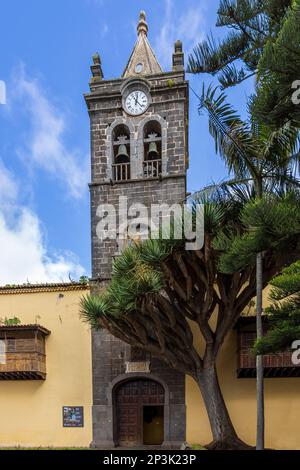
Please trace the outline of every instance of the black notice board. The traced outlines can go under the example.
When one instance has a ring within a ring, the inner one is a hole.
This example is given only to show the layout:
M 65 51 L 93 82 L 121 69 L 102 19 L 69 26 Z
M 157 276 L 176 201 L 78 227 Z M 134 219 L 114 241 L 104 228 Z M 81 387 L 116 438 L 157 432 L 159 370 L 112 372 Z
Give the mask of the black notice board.
M 63 406 L 63 427 L 84 427 L 84 410 L 83 406 Z

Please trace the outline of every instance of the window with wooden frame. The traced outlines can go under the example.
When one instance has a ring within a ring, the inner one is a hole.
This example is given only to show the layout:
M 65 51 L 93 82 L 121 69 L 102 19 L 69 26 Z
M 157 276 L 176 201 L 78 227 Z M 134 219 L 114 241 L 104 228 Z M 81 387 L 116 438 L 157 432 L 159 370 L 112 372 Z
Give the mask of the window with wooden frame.
M 51 332 L 40 325 L 28 325 L 6 326 L 2 325 L 0 328 L 0 380 L 45 380 L 46 376 L 46 364 L 45 339 Z
M 252 350 L 254 344 L 256 339 L 256 320 L 254 316 L 252 317 L 241 317 L 238 322 L 237 327 L 238 353 L 237 378 L 256 378 L 256 358 Z M 264 376 L 268 378 L 283 377 L 300 377 L 300 365 L 297 365 L 292 362 L 292 351 L 288 349 L 287 350 L 278 352 L 278 353 L 267 354 L 263 356 Z M 263 324 L 264 334 L 268 331 L 269 326 L 267 317 L 263 317 Z

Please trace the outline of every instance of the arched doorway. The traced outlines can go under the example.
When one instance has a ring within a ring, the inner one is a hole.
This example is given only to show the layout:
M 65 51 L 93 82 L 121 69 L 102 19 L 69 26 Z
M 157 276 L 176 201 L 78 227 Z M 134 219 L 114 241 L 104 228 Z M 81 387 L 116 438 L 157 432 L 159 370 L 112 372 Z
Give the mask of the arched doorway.
M 161 445 L 164 440 L 164 418 L 165 392 L 163 386 L 154 380 L 142 378 L 135 378 L 119 384 L 115 391 L 115 409 L 116 431 L 117 442 L 119 446 L 156 445 Z

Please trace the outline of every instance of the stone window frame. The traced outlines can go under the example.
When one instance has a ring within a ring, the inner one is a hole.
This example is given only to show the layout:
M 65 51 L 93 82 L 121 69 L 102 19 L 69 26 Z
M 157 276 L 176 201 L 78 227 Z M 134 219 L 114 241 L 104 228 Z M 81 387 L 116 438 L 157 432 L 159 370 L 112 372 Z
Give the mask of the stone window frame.
M 128 126 L 130 137 L 130 160 L 131 176 L 130 180 L 143 179 L 144 175 L 143 173 L 144 153 L 144 128 L 147 123 L 154 121 L 158 122 L 161 127 L 161 146 L 162 176 L 167 176 L 167 165 L 168 161 L 167 152 L 167 141 L 168 123 L 163 117 L 157 114 L 146 115 L 143 119 L 141 119 L 137 125 L 137 138 L 136 140 L 135 124 L 136 118 L 120 117 L 116 118 L 106 129 L 106 140 L 108 160 L 107 163 L 107 181 L 112 180 L 112 166 L 114 162 L 113 144 L 112 139 L 114 129 L 120 125 Z
M 161 129 L 161 152 L 162 172 L 162 176 L 167 176 L 167 137 L 168 123 L 163 117 L 158 114 L 152 114 L 143 118 L 140 122 L 138 127 L 137 150 L 137 159 L 138 165 L 137 172 L 138 178 L 143 178 L 144 151 L 144 129 L 146 125 L 151 122 L 159 122 Z

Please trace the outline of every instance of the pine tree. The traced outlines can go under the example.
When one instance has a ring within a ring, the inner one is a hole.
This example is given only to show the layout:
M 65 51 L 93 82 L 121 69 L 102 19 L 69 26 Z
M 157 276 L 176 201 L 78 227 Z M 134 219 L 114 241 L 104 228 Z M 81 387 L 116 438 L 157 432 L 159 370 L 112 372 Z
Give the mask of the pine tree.
M 294 0 L 291 7 L 287 11 L 281 28 L 276 38 L 268 40 L 258 64 L 258 72 L 256 90 L 256 95 L 254 95 L 251 103 L 252 113 L 261 120 L 273 127 L 280 127 L 289 121 L 300 127 L 300 77 L 299 73 L 300 67 L 300 0 Z
M 300 80 L 299 76 L 300 62 L 300 0 L 221 0 L 218 12 L 217 26 L 228 28 L 232 30 L 223 40 L 217 41 L 211 36 L 196 46 L 188 61 L 188 72 L 195 74 L 204 73 L 209 73 L 216 76 L 222 88 L 236 85 L 254 75 L 256 76 L 255 92 L 250 100 L 251 111 L 255 118 L 277 129 L 283 126 L 286 122 L 291 121 L 295 125 L 300 126 Z
M 188 72 L 195 74 L 206 73 L 216 75 L 222 87 L 234 86 L 253 75 L 257 74 L 260 60 L 267 44 L 275 40 L 280 32 L 286 13 L 293 3 L 293 0 L 221 0 L 218 11 L 216 26 L 223 27 L 231 30 L 224 40 L 216 41 L 211 35 L 195 47 L 193 53 L 189 56 L 188 67 Z
M 299 11 L 300 0 L 221 0 L 218 12 L 217 26 L 226 27 L 232 30 L 223 41 L 216 42 L 212 36 L 199 44 L 189 58 L 188 71 L 195 74 L 206 73 L 216 75 L 222 88 L 236 85 L 253 75 L 257 76 L 256 92 L 250 100 L 251 119 L 248 124 L 242 123 L 238 116 L 232 113 L 221 97 L 214 101 L 213 94 L 200 98 L 201 107 L 208 109 L 210 120 L 210 129 L 216 143 L 216 149 L 225 160 L 230 171 L 241 181 L 252 179 L 258 198 L 263 199 L 264 189 L 277 173 L 277 169 L 283 170 L 282 180 L 288 182 L 292 175 L 286 169 L 290 166 L 288 162 L 299 163 L 299 148 L 294 155 L 284 153 L 284 159 L 280 157 L 280 149 L 288 149 L 287 130 L 293 127 L 293 139 L 297 140 L 299 133 L 299 107 L 293 103 L 292 78 L 297 79 L 300 47 L 299 34 Z M 264 428 L 263 365 L 262 356 L 258 354 L 257 359 L 257 449 L 264 449 Z M 257 338 L 261 339 L 263 332 L 262 324 L 263 254 L 259 249 L 256 253 L 256 273 L 257 285 L 256 300 Z M 279 157 L 278 164 L 273 160 Z M 275 141 L 269 138 L 273 134 Z
M 271 282 L 272 289 L 270 294 L 271 306 L 266 309 L 269 328 L 267 335 L 257 342 L 254 349 L 257 354 L 261 354 L 274 353 L 285 350 L 290 347 L 294 341 L 300 340 L 300 261 L 297 262 L 284 269 L 281 274 L 275 277 Z
M 285 124 L 279 131 L 274 131 L 263 123 L 250 116 L 249 122 L 243 122 L 234 110 L 226 103 L 224 93 L 215 99 L 216 90 L 210 87 L 206 93 L 204 89 L 200 101 L 199 109 L 205 108 L 209 115 L 209 127 L 216 144 L 216 150 L 226 162 L 228 168 L 239 182 L 253 183 L 255 193 L 259 200 L 263 198 L 265 190 L 269 190 L 276 183 L 281 182 L 281 190 L 291 184 L 298 185 L 298 179 L 294 177 L 294 171 L 299 163 L 299 148 L 297 144 L 298 129 L 289 123 Z M 256 379 L 257 389 L 257 440 L 256 447 L 259 451 L 264 448 L 264 382 L 263 359 L 262 355 L 257 355 Z M 263 251 L 257 247 L 256 256 L 256 306 L 257 340 L 263 336 L 262 314 L 263 310 Z

